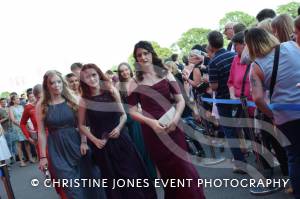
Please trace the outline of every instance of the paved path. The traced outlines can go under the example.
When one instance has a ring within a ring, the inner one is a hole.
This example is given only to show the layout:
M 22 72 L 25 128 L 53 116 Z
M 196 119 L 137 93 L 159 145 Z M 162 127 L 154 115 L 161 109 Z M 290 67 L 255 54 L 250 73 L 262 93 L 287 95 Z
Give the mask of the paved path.
M 11 180 L 15 195 L 17 199 L 57 199 L 58 197 L 55 192 L 53 188 L 47 188 L 40 186 L 36 187 L 32 187 L 31 183 L 31 179 L 35 178 L 41 181 L 43 177 L 42 173 L 37 170 L 37 164 L 30 164 L 26 167 L 20 168 L 17 163 L 12 166 L 11 171 Z M 262 199 L 286 199 L 293 198 L 285 194 L 283 191 L 278 193 L 267 196 L 254 196 L 249 193 L 248 188 L 241 188 L 243 187 L 234 188 L 230 187 L 226 188 L 225 187 L 215 188 L 206 187 L 205 191 L 207 199 L 253 199 L 257 198 Z M 213 179 L 219 178 L 224 179 L 228 179 L 238 178 L 236 179 L 251 178 L 247 175 L 243 175 L 233 174 L 231 169 L 217 168 L 198 167 L 198 170 L 202 178 Z M 2 184 L 0 182 L 0 193 L 1 199 L 6 198 L 4 193 Z M 157 189 L 159 196 L 159 198 L 163 198 L 163 192 L 161 188 Z M 279 169 L 277 167 L 274 172 L 279 173 Z M 230 157 L 230 154 L 225 153 L 226 156 Z

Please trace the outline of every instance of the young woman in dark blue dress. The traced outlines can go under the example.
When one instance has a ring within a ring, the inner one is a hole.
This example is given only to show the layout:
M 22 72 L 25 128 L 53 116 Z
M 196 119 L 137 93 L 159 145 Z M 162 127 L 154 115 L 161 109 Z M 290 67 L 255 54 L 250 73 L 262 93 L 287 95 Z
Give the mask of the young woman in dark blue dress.
M 49 166 L 49 170 L 53 179 L 55 179 L 55 182 L 60 182 L 64 179 L 68 180 L 68 186 L 64 186 L 61 182 L 60 184 L 61 189 L 57 189 L 62 199 L 84 199 L 95 198 L 102 199 L 106 198 L 102 188 L 92 188 L 84 187 L 80 180 L 82 178 L 99 178 L 99 175 L 93 175 L 96 167 L 93 167 L 91 161 L 87 161 L 85 157 L 88 152 L 88 147 L 86 141 L 86 137 L 80 135 L 77 129 L 77 115 L 78 105 L 74 97 L 68 89 L 66 83 L 59 72 L 52 70 L 45 73 L 43 83 L 43 96 L 36 106 L 37 122 L 39 135 L 38 140 L 40 152 L 40 169 L 44 171 L 47 166 Z M 80 187 L 72 186 L 70 183 L 76 179 L 80 184 Z

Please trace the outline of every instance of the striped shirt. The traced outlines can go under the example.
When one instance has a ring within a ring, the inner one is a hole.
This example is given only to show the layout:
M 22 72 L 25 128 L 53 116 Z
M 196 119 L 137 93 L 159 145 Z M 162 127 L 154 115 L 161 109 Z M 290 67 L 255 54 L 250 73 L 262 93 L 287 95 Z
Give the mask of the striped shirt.
M 227 85 L 228 80 L 230 72 L 231 64 L 235 55 L 235 53 L 228 51 L 223 48 L 222 48 L 215 53 L 215 55 L 209 64 L 208 70 L 209 72 L 209 79 L 210 83 L 218 83 L 218 88 L 216 92 L 216 98 L 223 99 L 228 99 L 230 98 L 229 89 Z

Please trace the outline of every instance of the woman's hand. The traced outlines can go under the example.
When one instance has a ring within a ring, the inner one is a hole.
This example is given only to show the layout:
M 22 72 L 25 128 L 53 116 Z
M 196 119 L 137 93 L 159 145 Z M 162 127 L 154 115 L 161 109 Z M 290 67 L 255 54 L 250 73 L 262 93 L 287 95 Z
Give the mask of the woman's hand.
M 183 70 L 182 75 L 182 79 L 185 81 L 189 80 L 188 79 L 188 74 L 187 70 Z
M 46 170 L 44 169 L 48 167 L 48 161 L 46 157 L 42 157 L 39 162 L 39 169 L 42 171 Z
M 111 131 L 108 135 L 109 138 L 111 138 L 115 139 L 119 137 L 120 135 L 120 129 L 121 128 L 117 127 Z
M 166 133 L 166 126 L 165 126 L 161 124 L 160 124 L 158 120 L 154 120 L 150 123 L 152 124 L 150 125 L 152 129 L 153 129 L 155 133 L 159 134 L 160 133 Z
M 37 145 L 37 140 L 35 140 L 30 137 L 29 136 L 28 140 L 31 144 L 36 145 Z
M 166 127 L 166 132 L 169 133 L 175 131 L 175 130 L 178 125 L 179 119 L 173 118 L 173 119 Z
M 100 149 L 104 148 L 105 144 L 107 143 L 107 139 L 103 139 L 105 140 L 96 138 L 92 141 L 96 147 Z
M 197 111 L 193 111 L 192 115 L 196 122 L 201 123 L 202 121 L 202 119 L 200 115 Z
M 82 156 L 86 155 L 86 154 L 89 149 L 89 148 L 86 142 L 82 142 L 80 146 L 81 155 L 84 155 Z
M 166 126 L 166 132 L 169 133 L 175 131 L 175 130 L 177 126 L 177 123 L 179 123 L 173 120 Z

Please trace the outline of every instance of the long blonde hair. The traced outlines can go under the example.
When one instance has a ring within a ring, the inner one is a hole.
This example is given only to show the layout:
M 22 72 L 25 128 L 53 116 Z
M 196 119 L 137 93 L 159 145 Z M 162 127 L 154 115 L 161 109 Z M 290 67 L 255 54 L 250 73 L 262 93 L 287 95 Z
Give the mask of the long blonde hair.
M 43 90 L 43 95 L 41 99 L 41 107 L 43 119 L 44 119 L 47 113 L 48 109 L 48 105 L 50 101 L 51 97 L 48 87 L 47 83 L 49 78 L 54 76 L 55 75 L 59 77 L 63 84 L 63 89 L 61 94 L 62 96 L 66 101 L 69 107 L 75 112 L 78 110 L 78 104 L 75 97 L 71 94 L 71 92 L 68 87 L 66 82 L 63 78 L 61 73 L 55 70 L 51 70 L 46 72 L 43 78 L 43 82 L 42 86 Z

